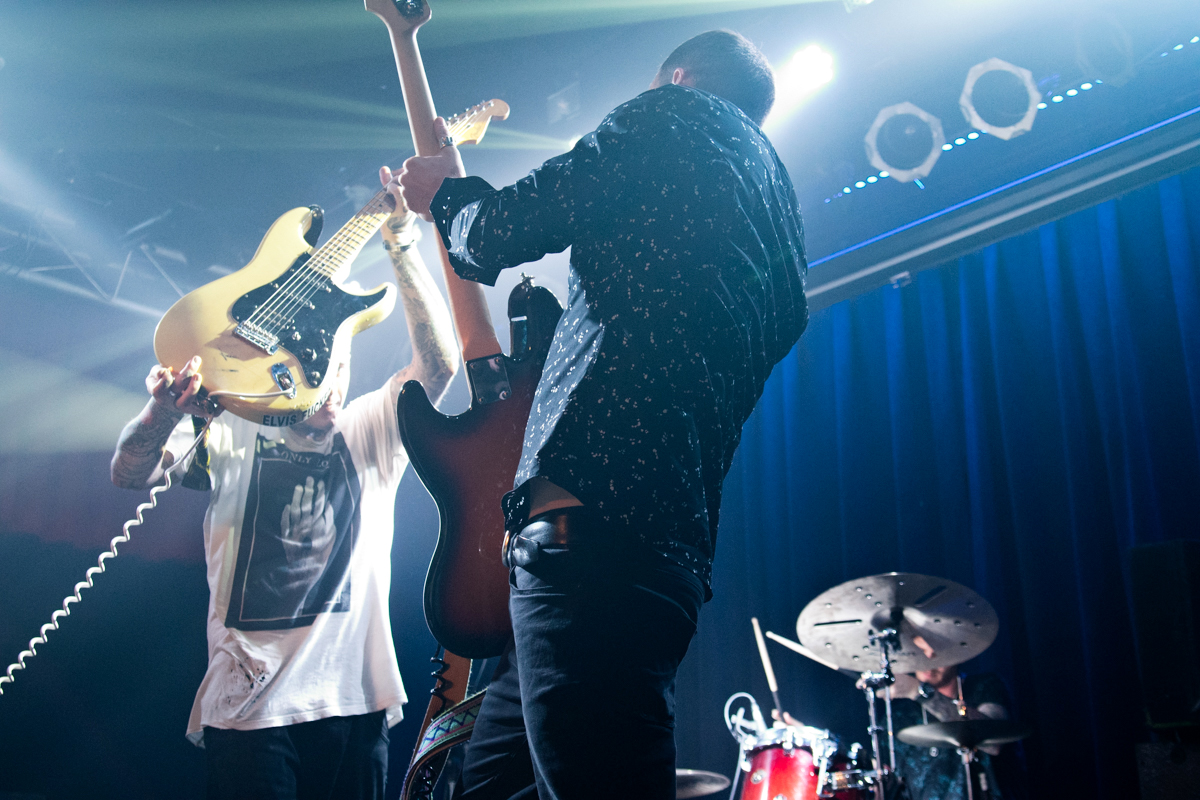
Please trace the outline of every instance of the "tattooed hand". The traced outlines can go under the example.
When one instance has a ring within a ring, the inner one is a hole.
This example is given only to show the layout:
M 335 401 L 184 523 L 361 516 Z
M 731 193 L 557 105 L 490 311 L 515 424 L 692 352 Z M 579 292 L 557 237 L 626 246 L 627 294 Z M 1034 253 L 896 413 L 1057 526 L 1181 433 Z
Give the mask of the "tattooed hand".
M 177 376 L 171 368 L 158 365 L 152 368 L 146 379 L 147 390 L 156 403 L 164 409 L 181 416 L 185 414 L 202 417 L 207 419 L 213 417 L 212 404 L 198 394 L 202 384 L 202 377 L 199 371 L 201 359 L 198 355 L 191 359 Z

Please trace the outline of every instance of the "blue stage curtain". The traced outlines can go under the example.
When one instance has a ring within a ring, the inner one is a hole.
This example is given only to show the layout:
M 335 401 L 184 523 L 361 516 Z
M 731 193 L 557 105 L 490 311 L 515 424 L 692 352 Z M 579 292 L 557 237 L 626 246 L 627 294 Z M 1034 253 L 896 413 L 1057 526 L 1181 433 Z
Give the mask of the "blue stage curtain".
M 1147 738 L 1135 648 L 1128 568 L 1130 546 L 1200 534 L 1200 169 L 1140 189 L 917 276 L 907 287 L 882 289 L 816 313 L 798 347 L 771 377 L 727 481 L 714 590 L 679 682 L 681 764 L 731 772 L 736 749 L 720 721 L 720 706 L 733 691 L 748 690 L 770 703 L 748 618 L 757 614 L 766 627 L 795 639 L 795 619 L 806 603 L 828 587 L 862 576 L 901 570 L 945 577 L 973 587 L 994 605 L 1002 625 L 996 644 L 966 669 L 998 672 L 1013 696 L 1011 712 L 1036 730 L 1020 749 L 1033 797 L 1136 797 L 1135 740 Z M 866 705 L 850 680 L 770 644 L 785 706 L 810 725 L 831 728 L 848 740 L 866 742 Z

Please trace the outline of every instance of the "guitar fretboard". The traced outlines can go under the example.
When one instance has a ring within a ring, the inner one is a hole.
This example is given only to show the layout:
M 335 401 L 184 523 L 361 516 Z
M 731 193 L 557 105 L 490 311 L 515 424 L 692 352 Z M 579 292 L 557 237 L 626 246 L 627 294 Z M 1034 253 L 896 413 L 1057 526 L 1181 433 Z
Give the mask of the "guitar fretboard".
M 394 200 L 382 189 L 336 233 L 314 253 L 305 266 L 320 273 L 326 277 L 331 277 L 341 268 L 356 257 L 366 242 L 380 227 L 393 210 Z

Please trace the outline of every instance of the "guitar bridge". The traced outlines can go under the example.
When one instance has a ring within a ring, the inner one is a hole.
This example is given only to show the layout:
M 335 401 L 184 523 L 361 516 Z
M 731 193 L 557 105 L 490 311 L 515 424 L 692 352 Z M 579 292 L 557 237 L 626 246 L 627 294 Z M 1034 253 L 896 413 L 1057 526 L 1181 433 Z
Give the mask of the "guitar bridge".
M 279 337 L 272 334 L 253 322 L 243 321 L 235 327 L 234 334 L 253 345 L 263 350 L 268 354 L 274 354 L 279 346 Z

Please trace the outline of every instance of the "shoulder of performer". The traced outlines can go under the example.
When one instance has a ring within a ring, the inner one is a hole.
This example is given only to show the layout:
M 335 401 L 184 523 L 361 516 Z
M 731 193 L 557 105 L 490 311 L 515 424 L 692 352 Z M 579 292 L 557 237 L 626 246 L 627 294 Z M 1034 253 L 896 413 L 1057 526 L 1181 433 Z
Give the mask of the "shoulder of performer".
M 622 132 L 646 126 L 711 125 L 734 124 L 747 126 L 755 135 L 762 136 L 762 130 L 733 103 L 713 93 L 693 87 L 673 84 L 666 85 L 645 91 L 612 110 L 600 125 L 598 131 Z

